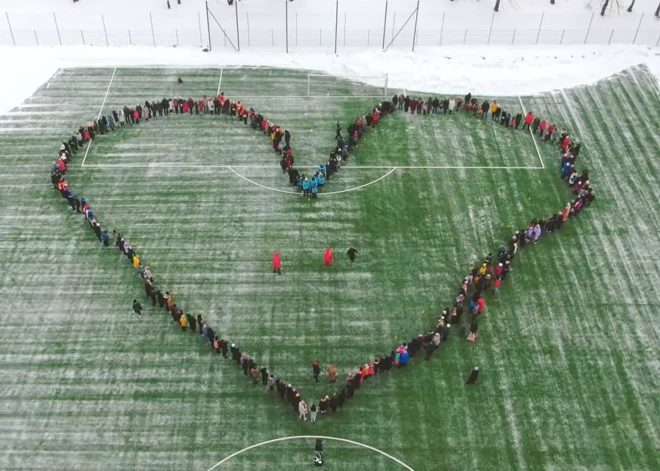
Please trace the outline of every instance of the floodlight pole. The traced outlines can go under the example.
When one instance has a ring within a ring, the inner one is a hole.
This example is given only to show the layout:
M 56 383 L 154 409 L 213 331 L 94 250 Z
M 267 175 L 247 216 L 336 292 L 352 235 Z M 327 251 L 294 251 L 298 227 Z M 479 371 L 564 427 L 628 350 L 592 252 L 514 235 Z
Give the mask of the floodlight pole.
M 414 52 L 415 48 L 415 43 L 417 35 L 418 14 L 419 12 L 419 0 L 418 0 L 415 15 L 415 21 L 413 38 L 412 47 L 412 52 Z
M 236 0 L 234 1 L 235 7 L 236 22 L 237 38 L 237 51 L 240 52 L 240 34 L 239 29 L 238 10 L 238 3 L 240 3 Z
M 208 5 L 208 1 L 206 1 L 206 11 L 207 27 L 209 46 L 209 51 L 212 51 L 211 37 L 210 28 L 209 12 Z
M 288 1 L 284 0 L 285 4 L 285 20 L 286 40 L 286 52 L 288 55 L 289 51 L 289 45 L 288 24 Z
M 336 55 L 337 53 L 337 44 L 338 24 L 338 4 L 339 0 L 336 0 L 336 16 L 335 33 L 334 52 Z
M 386 28 L 388 11 L 388 0 L 386 0 L 385 10 L 384 21 L 383 33 L 382 46 L 383 51 L 385 48 Z

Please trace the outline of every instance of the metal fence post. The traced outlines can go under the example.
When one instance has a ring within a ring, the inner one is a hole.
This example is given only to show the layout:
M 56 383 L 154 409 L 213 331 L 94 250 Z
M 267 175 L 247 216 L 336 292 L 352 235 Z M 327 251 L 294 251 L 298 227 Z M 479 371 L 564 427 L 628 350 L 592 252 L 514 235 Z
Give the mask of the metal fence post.
M 368 30 L 367 45 L 369 48 L 370 44 L 370 30 Z
M 587 42 L 587 41 L 590 31 L 591 26 L 593 21 L 594 15 L 594 13 L 592 13 L 592 15 L 588 28 L 585 38 L 584 43 L 585 45 Z
M 344 22 L 343 37 L 343 46 L 346 47 L 346 33 L 347 17 L 347 13 L 345 12 Z
M 83 31 L 84 30 L 80 30 L 81 36 L 83 43 L 83 45 L 86 45 L 84 36 Z
M 490 28 L 489 33 L 488 40 L 487 44 L 491 44 L 490 43 L 492 32 L 494 21 L 495 16 L 495 12 L 493 12 Z
M 516 30 L 514 29 L 512 40 L 511 44 L 514 45 L 515 42 Z
M 467 34 L 468 30 L 466 28 L 464 36 L 464 41 L 463 43 L 465 46 L 466 42 Z
M 439 41 L 439 45 L 443 44 L 442 43 L 442 40 L 444 31 L 444 27 L 445 17 L 446 12 L 443 12 L 442 22 L 441 29 L 440 37 Z
M 12 27 L 10 22 L 9 17 L 7 12 L 5 12 L 8 25 L 14 46 L 16 46 L 16 43 Z
M 201 15 L 199 11 L 198 14 L 198 20 L 199 38 L 199 43 L 201 47 L 203 45 L 202 32 L 201 19 Z M 208 12 L 207 15 L 208 17 Z
M 395 33 L 396 15 L 396 10 L 393 15 L 393 19 L 392 34 L 391 36 L 394 37 Z
M 235 9 L 236 24 L 237 38 L 237 49 L 239 53 L 240 51 L 240 33 L 239 29 L 238 10 L 238 1 L 234 1 Z
M 285 6 L 285 20 L 286 42 L 286 53 L 288 54 L 289 50 L 289 46 L 288 23 L 288 1 L 284 0 Z M 250 46 L 249 35 L 249 12 L 248 15 L 248 46 Z
M 335 32 L 334 49 L 334 53 L 337 54 L 337 44 L 338 24 L 338 1 L 340 0 L 336 0 L 336 13 Z
M 106 42 L 106 46 L 109 46 L 109 43 L 107 31 L 103 13 L 101 14 L 102 18 L 102 23 L 103 25 Z
M 612 29 L 611 34 L 608 41 L 608 45 L 612 43 L 611 42 L 614 32 L 614 29 Z
M 275 30 L 271 29 L 271 46 L 275 47 L 274 46 L 274 31 Z
M 39 46 L 39 43 L 36 30 L 34 30 L 33 29 L 36 43 L 37 46 Z
M 538 45 L 539 40 L 542 27 L 544 19 L 544 13 L 543 11 L 542 15 L 538 32 L 536 40 L 536 44 Z
M 412 52 L 414 52 L 417 33 L 418 18 L 419 8 L 419 0 L 417 2 L 417 4 L 415 16 L 415 20 L 413 36 L 412 47 Z
M 207 30 L 208 34 L 209 51 L 212 51 L 211 35 L 210 30 L 209 14 L 208 5 L 208 1 L 205 2 L 206 8 Z
M 155 36 L 154 30 L 152 17 L 152 13 L 150 11 L 149 16 L 150 14 L 150 20 L 152 36 L 152 39 L 154 47 L 156 47 Z
M 298 46 L 298 15 L 296 11 L 295 22 L 296 40 L 296 46 Z
M 56 15 L 54 11 L 53 13 L 54 21 L 56 28 L 60 45 L 61 47 L 62 43 L 60 32 L 58 25 Z
M 635 44 L 636 40 L 637 37 L 642 23 L 644 17 L 644 13 L 642 13 L 639 24 L 638 25 L 633 41 L 633 44 Z
M 128 30 L 129 42 L 130 45 L 132 45 L 132 39 L 131 35 L 130 30 Z
M 249 16 L 249 12 L 246 12 L 247 27 L 247 31 L 248 47 L 252 46 L 251 45 L 250 34 L 250 27 Z M 287 54 L 288 52 L 288 20 L 287 22 Z
M 176 41 L 177 46 L 179 46 L 179 41 L 178 30 L 175 29 Z
M 319 45 L 321 48 L 322 44 L 322 31 L 320 28 L 319 33 Z
M 386 0 L 385 7 L 384 23 L 383 30 L 382 49 L 386 48 L 385 47 L 386 29 L 387 18 L 388 12 L 388 0 Z
M 565 28 L 564 30 L 563 28 L 562 33 L 560 40 L 560 45 L 563 44 L 563 40 L 565 32 Z

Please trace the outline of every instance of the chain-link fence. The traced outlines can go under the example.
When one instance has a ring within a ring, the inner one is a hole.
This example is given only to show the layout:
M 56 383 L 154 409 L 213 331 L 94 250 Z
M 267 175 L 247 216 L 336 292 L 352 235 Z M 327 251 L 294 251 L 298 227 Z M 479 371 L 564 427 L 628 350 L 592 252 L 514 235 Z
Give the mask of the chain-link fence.
M 418 46 L 467 45 L 532 45 L 631 44 L 660 46 L 660 20 L 651 13 L 631 13 L 609 17 L 588 13 L 570 15 L 507 13 L 468 14 L 459 12 L 424 11 L 424 6 L 405 11 L 384 8 L 381 12 L 363 12 L 352 2 L 336 3 L 333 9 L 326 4 L 314 13 L 297 11 L 285 1 L 280 4 L 270 4 L 266 10 L 247 9 L 235 2 L 233 7 L 220 7 L 217 3 L 200 11 L 187 10 L 174 13 L 167 11 L 130 13 L 108 12 L 97 14 L 21 14 L 4 12 L 4 18 L 0 18 L 0 44 L 22 46 L 45 45 L 75 45 L 209 46 L 213 49 L 281 49 L 289 52 L 304 48 L 334 51 L 361 48 L 413 48 Z

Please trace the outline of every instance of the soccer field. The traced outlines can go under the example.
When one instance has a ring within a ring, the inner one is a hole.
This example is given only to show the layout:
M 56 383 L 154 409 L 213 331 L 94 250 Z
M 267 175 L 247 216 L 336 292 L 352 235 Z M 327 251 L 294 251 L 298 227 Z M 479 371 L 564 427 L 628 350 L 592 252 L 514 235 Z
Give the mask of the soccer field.
M 147 306 L 140 278 L 115 248 L 102 248 L 80 215 L 73 214 L 48 181 L 48 171 L 62 140 L 101 112 L 167 97 L 199 98 L 222 91 L 291 131 L 297 168 L 311 173 L 333 148 L 336 121 L 344 126 L 376 104 L 383 88 L 319 79 L 316 97 L 307 97 L 308 72 L 259 68 L 217 69 L 61 69 L 25 103 L 0 119 L 3 154 L 0 260 L 5 317 L 0 344 L 0 470 L 207 470 L 233 452 L 266 440 L 297 435 L 333 436 L 369 445 L 399 459 L 416 471 L 469 469 L 484 470 L 660 469 L 660 383 L 659 260 L 660 90 L 649 71 L 640 66 L 593 85 L 531 97 L 494 98 L 510 111 L 530 110 L 567 128 L 583 142 L 577 168 L 588 168 L 597 196 L 594 204 L 537 245 L 521 251 L 497 298 L 489 293 L 477 343 L 469 344 L 456 325 L 447 343 L 427 362 L 418 354 L 407 367 L 368 380 L 343 409 L 313 424 L 300 422 L 285 402 L 244 378 L 237 365 L 219 357 L 190 332 L 182 333 L 164 311 Z M 77 194 L 88 199 L 102 226 L 119 230 L 152 269 L 157 285 L 170 290 L 184 311 L 200 314 L 259 363 L 296 386 L 309 404 L 334 391 L 324 375 L 315 385 L 310 364 L 337 365 L 340 383 L 350 370 L 429 329 L 452 300 L 469 265 L 505 243 L 515 230 L 561 209 L 572 196 L 560 177 L 557 146 L 533 140 L 527 131 L 508 129 L 466 114 L 419 116 L 395 112 L 367 134 L 344 167 L 326 183 L 325 194 L 313 202 L 292 193 L 265 136 L 227 117 L 176 115 L 121 129 L 94 140 L 86 156 L 79 151 L 66 178 Z M 246 453 L 216 468 L 237 470 L 306 469 L 312 466 L 313 439 L 271 444 Z M 326 441 L 327 470 L 404 470 L 386 457 L 350 444 Z M 272 274 L 271 257 L 276 250 L 283 256 L 283 275 Z M 129 313 L 134 297 L 148 307 L 141 320 Z M 469 388 L 464 382 L 474 365 L 482 369 L 478 384 Z M 333 267 L 323 267 L 323 251 L 328 246 L 336 250 Z M 352 264 L 344 252 L 353 244 L 360 253 Z

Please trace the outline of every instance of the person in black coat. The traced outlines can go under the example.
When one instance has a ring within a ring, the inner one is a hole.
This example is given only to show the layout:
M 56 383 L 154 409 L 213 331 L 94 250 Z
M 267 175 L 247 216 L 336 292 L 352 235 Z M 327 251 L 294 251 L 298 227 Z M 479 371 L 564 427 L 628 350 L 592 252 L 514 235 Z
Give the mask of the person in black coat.
M 260 370 L 262 381 L 262 385 L 266 386 L 268 382 L 268 374 L 267 369 L 266 367 L 262 367 Z
M 165 306 L 165 298 L 161 291 L 159 290 L 156 291 L 156 296 L 158 303 L 159 307 L 164 308 Z
M 209 326 L 207 326 L 207 337 L 210 341 L 212 346 L 212 343 L 215 336 L 215 333 L 213 329 Z
M 141 313 L 143 309 L 140 303 L 135 299 L 134 299 L 132 304 L 132 308 L 135 313 L 138 317 L 141 317 Z
M 197 321 L 195 317 L 195 316 L 188 314 L 188 323 L 190 327 L 191 331 L 191 332 L 196 333 L 197 327 Z
M 347 396 L 346 388 L 342 388 L 338 396 L 338 405 L 340 408 L 343 407 L 344 404 L 346 400 Z
M 338 405 L 338 399 L 336 393 L 334 393 L 330 399 L 330 409 L 333 411 L 331 412 L 336 412 Z
M 230 348 L 232 359 L 234 361 L 238 363 L 240 363 L 240 350 L 233 342 Z
M 522 115 L 521 113 L 517 113 L 515 117 L 515 128 L 518 129 L 520 124 L 522 121 Z
M 466 383 L 470 385 L 474 384 L 477 380 L 479 373 L 479 367 L 475 367 L 472 371 Z

